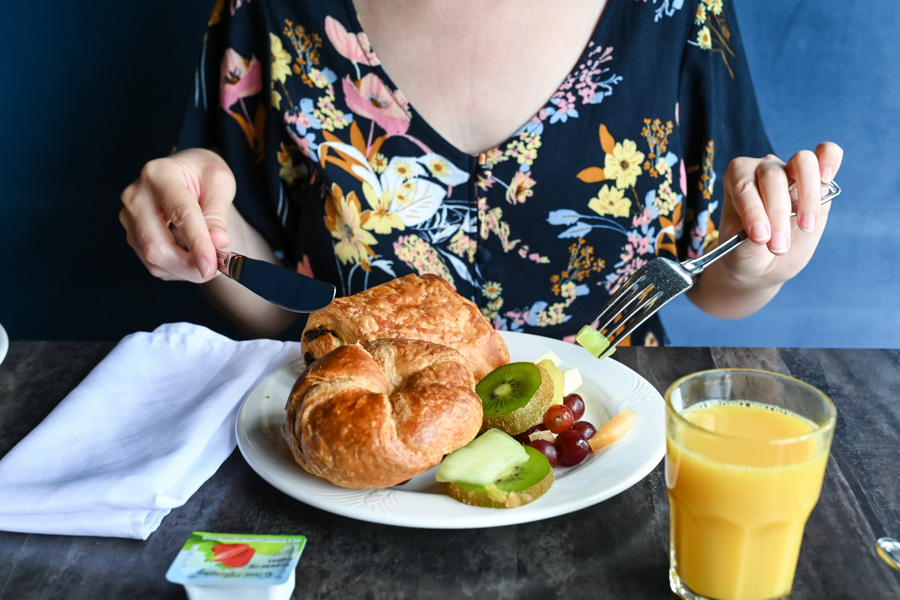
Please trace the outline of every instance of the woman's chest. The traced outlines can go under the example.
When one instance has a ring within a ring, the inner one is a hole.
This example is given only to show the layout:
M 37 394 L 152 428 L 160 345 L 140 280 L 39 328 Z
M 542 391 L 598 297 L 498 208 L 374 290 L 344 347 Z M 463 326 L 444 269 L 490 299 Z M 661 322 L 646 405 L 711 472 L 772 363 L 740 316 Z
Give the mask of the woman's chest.
M 493 148 L 509 138 L 540 110 L 582 59 L 605 5 L 605 0 L 572 0 L 563 11 L 553 4 L 539 2 L 428 1 L 377 3 L 366 0 L 356 0 L 360 29 L 364 31 L 384 72 L 419 115 L 444 139 L 464 153 L 475 154 Z

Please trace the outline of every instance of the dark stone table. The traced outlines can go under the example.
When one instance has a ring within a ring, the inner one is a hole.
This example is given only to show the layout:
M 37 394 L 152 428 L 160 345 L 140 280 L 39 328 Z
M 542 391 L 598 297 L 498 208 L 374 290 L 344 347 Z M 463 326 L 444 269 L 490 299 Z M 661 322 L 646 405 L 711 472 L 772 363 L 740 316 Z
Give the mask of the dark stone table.
M 394 527 L 361 522 L 312 508 L 278 491 L 261 479 L 236 451 L 184 506 L 172 511 L 147 541 L 106 538 L 50 536 L 0 532 L 0 598 L 139 599 L 185 598 L 183 587 L 167 583 L 164 574 L 187 536 L 195 530 L 307 535 L 309 541 L 299 564 L 294 598 L 532 598 L 540 600 L 590 598 L 671 598 L 667 582 L 668 508 L 662 463 L 641 482 L 613 498 L 577 512 L 534 523 L 475 530 L 429 530 Z M 900 598 L 900 575 L 879 559 L 872 544 L 882 535 L 900 536 L 900 350 L 865 350 L 678 348 L 620 348 L 614 358 L 648 379 L 661 392 L 680 375 L 707 368 L 731 366 L 761 368 L 790 374 L 823 389 L 838 406 L 839 419 L 820 501 L 807 524 L 792 599 L 865 599 Z M 26 436 L 112 347 L 111 343 L 39 342 L 14 341 L 0 371 L 0 457 Z

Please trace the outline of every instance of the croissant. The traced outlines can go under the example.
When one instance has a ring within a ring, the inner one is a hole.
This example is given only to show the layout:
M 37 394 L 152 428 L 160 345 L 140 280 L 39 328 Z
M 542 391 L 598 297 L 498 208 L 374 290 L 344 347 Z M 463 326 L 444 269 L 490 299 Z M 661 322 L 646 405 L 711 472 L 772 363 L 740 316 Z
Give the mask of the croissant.
M 509 362 L 508 348 L 502 338 L 473 302 L 463 297 L 445 280 L 439 276 L 430 274 L 421 276 L 412 274 L 368 289 L 355 295 L 336 299 L 327 307 L 310 315 L 301 338 L 301 345 L 307 365 L 339 346 L 383 338 L 405 338 L 426 340 L 450 346 L 462 353 L 469 361 L 477 381 L 496 368 Z
M 381 339 L 366 344 L 342 346 L 313 363 L 298 379 L 289 396 L 284 434 L 296 462 L 306 471 L 345 488 L 366 489 L 389 487 L 405 481 L 439 463 L 444 455 L 470 442 L 478 433 L 482 420 L 482 404 L 474 389 L 474 378 L 468 361 L 454 349 L 428 341 L 401 339 Z

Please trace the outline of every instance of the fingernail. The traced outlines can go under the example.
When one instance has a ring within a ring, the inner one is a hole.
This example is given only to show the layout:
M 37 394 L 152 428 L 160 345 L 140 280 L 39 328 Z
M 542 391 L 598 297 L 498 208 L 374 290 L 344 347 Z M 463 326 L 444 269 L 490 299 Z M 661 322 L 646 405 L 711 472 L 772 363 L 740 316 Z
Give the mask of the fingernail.
M 775 232 L 772 236 L 769 243 L 769 248 L 773 253 L 778 254 L 783 253 L 787 251 L 787 239 L 784 233 L 780 232 Z
M 822 172 L 821 176 L 822 182 L 827 183 L 831 182 L 833 178 L 834 173 L 832 167 L 828 166 Z
M 750 239 L 757 242 L 761 242 L 765 241 L 768 237 L 768 228 L 765 223 L 761 222 L 755 222 L 750 225 L 749 234 Z
M 210 265 L 206 259 L 201 257 L 201 258 L 197 259 L 196 263 L 199 271 L 202 277 L 205 278 L 209 275 Z
M 816 222 L 816 218 L 814 214 L 810 213 L 806 213 L 799 216 L 798 221 L 798 226 L 802 231 L 807 232 L 812 232 L 815 228 Z

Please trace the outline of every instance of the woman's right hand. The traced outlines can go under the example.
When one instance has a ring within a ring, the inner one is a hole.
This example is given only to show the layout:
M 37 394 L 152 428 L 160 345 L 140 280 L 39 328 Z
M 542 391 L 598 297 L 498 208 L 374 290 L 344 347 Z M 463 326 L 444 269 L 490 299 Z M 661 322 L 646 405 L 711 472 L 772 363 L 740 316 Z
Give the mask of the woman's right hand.
M 127 233 L 127 241 L 151 274 L 163 280 L 181 280 L 199 283 L 211 280 L 217 273 L 216 248 L 225 249 L 230 242 L 227 232 L 227 216 L 234 199 L 236 188 L 234 175 L 223 159 L 216 153 L 203 149 L 189 149 L 146 163 L 138 179 L 122 191 L 121 198 L 124 206 L 119 215 L 120 220 Z

